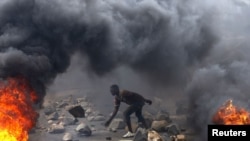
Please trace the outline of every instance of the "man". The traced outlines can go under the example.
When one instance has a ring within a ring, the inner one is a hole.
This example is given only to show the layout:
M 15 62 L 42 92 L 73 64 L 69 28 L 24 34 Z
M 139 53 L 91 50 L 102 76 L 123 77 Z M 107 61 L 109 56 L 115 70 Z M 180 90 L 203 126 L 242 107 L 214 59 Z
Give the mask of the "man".
M 147 103 L 150 105 L 152 104 L 152 101 L 148 99 L 146 99 L 142 96 L 136 93 L 125 90 L 121 90 L 120 92 L 118 85 L 114 84 L 115 85 L 111 85 L 110 90 L 111 94 L 115 97 L 115 105 L 114 110 L 112 114 L 105 124 L 106 128 L 108 126 L 116 115 L 119 109 L 121 101 L 122 102 L 123 102 L 129 105 L 129 106 L 124 112 L 124 120 L 128 128 L 128 133 L 123 136 L 125 138 L 129 137 L 133 137 L 135 135 L 133 132 L 131 125 L 130 115 L 134 112 L 138 120 L 138 123 L 141 123 L 144 128 L 148 129 L 148 127 L 143 116 L 142 115 L 142 109 L 146 102 Z

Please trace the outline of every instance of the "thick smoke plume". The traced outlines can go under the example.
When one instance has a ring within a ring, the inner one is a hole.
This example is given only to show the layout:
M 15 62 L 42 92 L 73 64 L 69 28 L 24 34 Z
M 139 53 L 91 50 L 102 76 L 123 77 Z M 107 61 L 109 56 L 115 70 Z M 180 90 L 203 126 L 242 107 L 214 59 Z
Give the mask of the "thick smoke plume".
M 210 116 L 222 102 L 230 96 L 244 103 L 248 90 L 249 80 L 249 45 L 248 41 L 250 25 L 248 19 L 250 3 L 246 0 L 172 0 L 128 0 L 122 1 L 110 0 L 7 0 L 1 0 L 0 8 L 0 76 L 4 78 L 11 76 L 20 75 L 24 76 L 28 79 L 39 94 L 41 101 L 46 93 L 46 89 L 58 75 L 65 72 L 70 64 L 72 54 L 79 51 L 88 64 L 87 70 L 98 76 L 104 76 L 120 66 L 126 66 L 142 75 L 155 85 L 167 86 L 187 87 L 187 95 L 190 101 L 191 112 L 195 120 L 193 124 L 199 129 L 206 128 L 205 124 L 210 123 Z M 206 131 L 200 130 L 202 134 Z
M 16 0 L 5 0 L 0 2 L 0 45 L 1 49 L 0 60 L 0 76 L 5 77 L 19 75 L 26 76 L 40 95 L 42 100 L 46 92 L 46 87 L 53 82 L 54 78 L 59 74 L 65 72 L 70 63 L 71 55 L 75 52 L 81 52 L 88 60 L 89 70 L 97 75 L 102 76 L 110 72 L 118 66 L 124 65 L 128 66 L 153 80 L 160 80 L 154 82 L 163 82 L 167 84 L 178 84 L 185 81 L 188 73 L 187 66 L 191 65 L 198 62 L 204 58 L 212 47 L 216 40 L 216 36 L 213 32 L 213 15 L 195 5 L 190 5 L 196 1 L 169 1 L 154 0 L 136 1 L 132 0 L 124 1 L 107 0 L 103 1 L 91 0 Z

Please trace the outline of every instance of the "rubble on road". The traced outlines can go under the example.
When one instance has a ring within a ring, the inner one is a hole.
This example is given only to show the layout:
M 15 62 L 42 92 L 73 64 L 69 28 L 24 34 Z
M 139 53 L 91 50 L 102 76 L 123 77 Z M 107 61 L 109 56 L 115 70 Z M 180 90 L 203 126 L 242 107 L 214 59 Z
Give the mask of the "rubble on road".
M 77 131 L 79 136 L 91 136 L 92 132 L 92 131 L 89 126 L 84 123 L 80 123 L 76 128 L 75 130 Z
M 65 133 L 62 139 L 64 141 L 73 141 L 73 135 L 72 134 L 67 132 L 68 133 Z
M 60 133 L 64 133 L 65 129 L 65 127 L 63 125 L 59 124 L 53 124 L 48 128 L 48 132 L 51 133 L 57 134 Z
M 103 140 L 117 140 L 117 137 L 111 135 L 117 133 L 119 134 L 115 136 L 119 136 L 127 131 L 127 127 L 122 118 L 122 114 L 119 110 L 117 115 L 106 129 L 102 124 L 102 130 L 94 125 L 99 125 L 107 119 L 111 115 L 105 115 L 100 112 L 96 108 L 89 100 L 86 96 L 75 98 L 72 96 L 61 98 L 63 99 L 54 102 L 50 102 L 40 113 L 44 118 L 45 122 L 41 125 L 37 126 L 37 130 L 41 132 L 45 132 L 52 136 L 56 134 L 57 137 L 59 135 L 61 140 L 65 141 L 69 141 L 88 140 L 87 137 L 92 136 L 96 133 L 105 133 L 105 136 L 103 136 Z M 159 111 L 150 112 L 149 110 L 145 110 L 144 113 L 145 120 L 149 128 L 150 129 L 145 129 L 137 122 L 136 117 L 131 117 L 132 127 L 133 131 L 135 131 L 135 136 L 132 138 L 120 140 L 121 141 L 154 141 L 153 139 L 157 138 L 161 141 L 187 141 L 187 136 L 190 134 L 194 135 L 194 132 L 182 125 L 187 120 L 187 116 L 183 114 L 181 115 L 172 115 L 162 109 L 158 109 Z
M 72 97 L 74 96 L 70 96 L 54 102 L 49 101 L 49 105 L 47 105 L 42 111 L 42 115 L 47 122 L 42 124 L 43 128 L 40 128 L 41 125 L 38 125 L 36 129 L 41 131 L 43 130 L 50 134 L 61 134 L 62 138 L 63 141 L 76 141 L 72 138 L 74 137 L 78 137 L 91 136 L 93 131 L 97 131 L 96 130 L 91 123 L 91 122 L 98 121 L 103 121 L 107 118 L 105 116 L 95 109 L 94 105 L 90 103 L 87 97 L 86 96 L 77 98 Z M 81 122 L 79 122 L 80 119 Z

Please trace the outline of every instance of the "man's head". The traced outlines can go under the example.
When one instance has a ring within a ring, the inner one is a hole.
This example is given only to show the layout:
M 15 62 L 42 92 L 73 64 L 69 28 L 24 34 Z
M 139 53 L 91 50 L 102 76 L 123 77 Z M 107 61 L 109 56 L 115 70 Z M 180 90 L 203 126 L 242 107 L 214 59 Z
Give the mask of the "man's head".
M 114 84 L 110 86 L 110 91 L 113 96 L 115 95 L 119 95 L 119 89 L 118 85 Z

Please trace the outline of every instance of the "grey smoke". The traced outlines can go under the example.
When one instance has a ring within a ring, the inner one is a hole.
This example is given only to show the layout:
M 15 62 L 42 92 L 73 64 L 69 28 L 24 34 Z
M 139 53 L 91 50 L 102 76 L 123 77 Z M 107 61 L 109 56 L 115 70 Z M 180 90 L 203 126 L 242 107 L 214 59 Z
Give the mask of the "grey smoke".
M 42 100 L 46 92 L 46 87 L 51 84 L 58 74 L 65 72 L 70 64 L 71 55 L 76 52 L 81 52 L 83 56 L 88 58 L 88 69 L 99 76 L 103 76 L 110 72 L 118 66 L 126 65 L 146 76 L 156 82 L 163 82 L 167 84 L 177 84 L 186 80 L 186 69 L 188 66 L 198 62 L 204 58 L 212 47 L 217 38 L 213 32 L 212 26 L 213 16 L 198 7 L 189 4 L 196 1 L 177 2 L 175 1 L 154 1 L 150 0 L 140 1 L 135 1 L 131 0 L 119 2 L 112 0 L 101 1 L 93 0 L 21 0 L 10 0 L 0 2 L 0 40 L 1 54 L 0 75 L 3 77 L 22 75 L 29 79 L 39 93 Z

